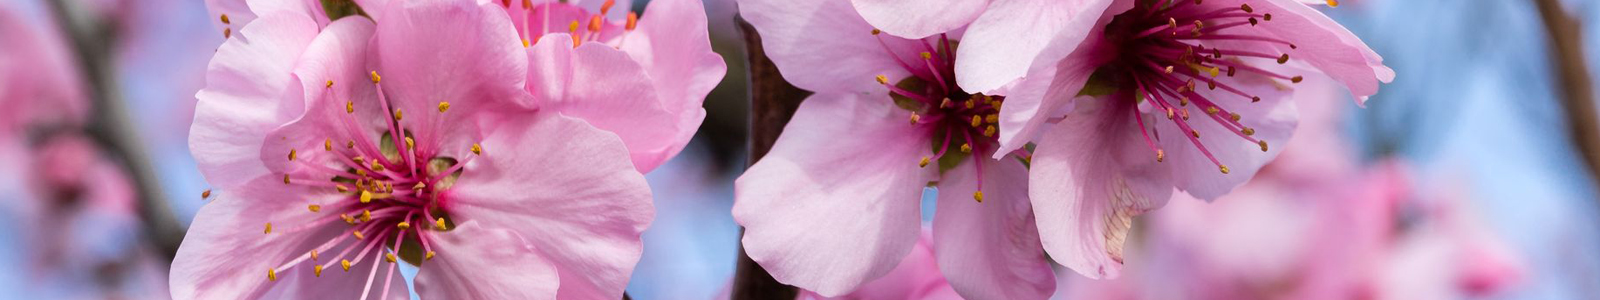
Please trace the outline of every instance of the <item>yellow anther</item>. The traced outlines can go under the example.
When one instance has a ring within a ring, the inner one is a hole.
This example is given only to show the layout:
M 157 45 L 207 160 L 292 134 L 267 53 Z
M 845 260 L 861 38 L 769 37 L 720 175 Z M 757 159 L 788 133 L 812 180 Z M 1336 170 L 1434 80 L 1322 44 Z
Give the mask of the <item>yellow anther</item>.
M 415 149 L 415 143 L 413 138 L 411 137 L 405 137 L 405 141 L 407 148 L 414 149 Z
M 975 107 L 975 101 L 971 100 L 967 100 L 969 101 L 965 101 L 965 106 L 967 109 L 971 109 Z
M 874 77 L 876 81 L 881 84 L 888 84 L 888 78 L 884 75 L 878 75 Z
M 326 147 L 324 147 L 326 151 L 332 151 L 333 149 L 333 147 L 331 139 L 326 139 L 324 145 Z
M 410 224 L 407 222 L 401 222 L 397 224 L 397 228 L 398 228 L 401 230 L 406 230 L 410 228 Z
M 425 260 L 430 260 L 437 255 L 436 254 L 434 251 L 427 251 L 425 254 Z
M 910 117 L 910 123 L 914 124 L 919 122 L 920 120 L 920 115 L 913 112 Z
M 211 194 L 211 190 L 210 189 L 206 189 L 208 190 L 204 190 L 201 194 L 202 198 L 202 200 L 208 199 L 209 198 Z
M 451 104 L 449 102 L 441 101 L 438 105 L 438 110 L 441 114 L 445 112 L 449 109 Z
M 380 172 L 384 170 L 384 168 L 382 164 L 377 160 L 372 160 L 370 166 L 371 169 L 376 172 Z
M 308 205 L 308 210 L 311 212 L 319 212 L 321 208 L 321 206 L 316 204 L 312 204 Z
M 1166 118 L 1169 119 L 1169 120 L 1174 118 L 1175 114 L 1175 110 L 1174 110 L 1170 107 L 1166 109 Z
M 1171 74 L 1174 73 L 1175 69 L 1174 66 L 1168 65 L 1170 66 L 1166 66 L 1163 71 L 1167 74 Z
M 1164 161 L 1165 155 L 1164 150 L 1160 149 L 1157 149 L 1157 157 L 1156 155 L 1157 162 L 1161 162 Z
M 476 155 L 481 155 L 482 151 L 482 146 L 481 148 L 480 144 L 474 143 L 471 148 L 471 152 L 475 154 Z
M 272 225 L 270 222 L 266 222 L 265 225 L 264 234 L 270 234 L 272 230 Z
M 1210 106 L 1212 107 L 1207 107 L 1205 110 L 1207 114 L 1214 115 L 1216 114 L 1221 110 L 1215 106 Z
M 370 203 L 372 200 L 373 196 L 371 192 L 363 190 L 360 194 L 359 199 L 360 203 Z
M 348 141 L 347 142 L 346 147 L 350 149 L 353 149 L 355 146 L 355 142 L 352 140 Z
M 1258 144 L 1263 152 L 1267 152 L 1269 148 L 1268 145 L 1268 143 L 1266 141 L 1262 140 L 1263 141 L 1258 141 Z
M 269 268 L 267 273 L 269 281 L 275 281 L 277 278 L 275 270 L 271 268 Z
M 444 230 L 446 229 L 446 225 L 445 221 L 442 217 L 435 219 L 435 224 L 437 229 L 440 230 Z
M 931 59 L 931 53 L 927 52 L 921 52 L 920 55 L 923 59 L 928 60 L 926 59 Z
M 351 262 L 348 260 L 341 260 L 341 266 L 343 270 L 348 272 L 350 270 L 351 266 Z
M 997 130 L 996 126 L 991 125 L 987 127 L 983 133 L 984 136 L 989 137 L 993 137 Z
M 1221 173 L 1226 174 L 1227 174 L 1230 172 L 1228 167 L 1224 165 L 1219 165 Z
M 981 125 L 982 119 L 980 116 L 974 115 L 973 117 L 972 115 L 970 122 L 969 122 L 972 127 L 977 127 Z
M 1241 120 L 1242 116 L 1237 113 L 1230 113 L 1230 118 L 1231 120 L 1236 122 Z
M 376 84 L 381 82 L 381 76 L 375 71 L 370 71 L 369 75 L 372 82 Z
M 224 24 L 231 24 L 230 20 L 227 14 L 221 14 L 220 17 L 220 21 Z
M 371 221 L 372 217 L 371 211 L 369 210 L 363 210 L 362 214 L 360 215 L 360 219 L 362 222 L 366 222 Z
M 1326 2 L 1328 6 L 1333 7 L 1337 7 L 1339 6 L 1339 2 L 1336 0 L 1327 0 Z
M 353 113 L 354 111 L 353 102 L 351 102 L 347 101 L 346 109 L 347 113 Z
M 341 184 L 336 184 L 335 188 L 336 188 L 337 191 L 341 193 L 348 192 L 349 190 L 349 188 L 348 187 Z
M 356 224 L 356 220 L 352 217 L 351 217 L 347 214 L 340 214 L 340 218 L 344 220 L 348 224 L 352 225 Z
M 970 143 L 963 143 L 960 148 L 960 150 L 964 153 L 970 153 L 972 150 Z
M 984 117 L 984 121 L 991 124 L 998 123 L 999 114 L 990 114 L 985 116 Z
M 524 38 L 525 39 L 521 39 L 522 44 L 524 48 L 526 48 L 530 47 L 530 42 L 529 40 Z
M 291 149 L 288 154 L 288 156 L 287 154 L 288 160 L 292 161 L 296 159 L 296 155 L 297 153 L 296 149 Z
M 290 176 L 291 175 L 285 174 L 283 178 L 284 185 L 285 184 L 289 184 L 291 183 Z
M 386 261 L 392 263 L 396 262 L 396 258 L 394 254 L 392 253 L 386 253 Z
M 928 157 L 922 157 L 919 163 L 919 167 L 926 167 L 930 162 L 930 158 Z
M 361 231 L 353 231 L 352 233 L 355 238 L 359 240 L 360 239 L 364 239 L 364 233 L 363 235 Z
M 1241 131 L 1244 135 L 1249 136 L 1253 135 L 1256 131 L 1252 128 L 1246 127 L 1241 130 Z
M 982 191 L 976 191 L 973 195 L 974 199 L 979 203 L 983 202 L 984 198 Z
M 403 119 L 403 112 L 402 110 L 397 108 L 394 113 L 394 120 L 399 121 Z
M 579 21 L 574 20 L 570 22 L 569 27 L 568 25 L 569 32 L 576 32 L 578 29 L 580 25 Z
M 625 26 L 625 30 L 630 31 L 634 30 L 636 28 L 638 20 L 638 15 L 633 12 L 629 12 L 626 17 Z
M 313 261 L 317 261 L 319 257 L 319 255 L 318 251 L 313 249 L 313 250 L 310 251 L 310 257 Z
M 419 182 L 413 186 L 412 187 L 413 190 L 418 190 L 423 189 L 427 186 L 426 184 L 422 182 Z
M 313 267 L 314 273 L 316 277 L 320 277 L 321 273 L 322 273 L 323 267 L 322 265 L 314 265 Z
M 1179 98 L 1179 102 L 1180 106 L 1186 106 L 1190 103 L 1190 99 L 1186 96 L 1180 96 Z

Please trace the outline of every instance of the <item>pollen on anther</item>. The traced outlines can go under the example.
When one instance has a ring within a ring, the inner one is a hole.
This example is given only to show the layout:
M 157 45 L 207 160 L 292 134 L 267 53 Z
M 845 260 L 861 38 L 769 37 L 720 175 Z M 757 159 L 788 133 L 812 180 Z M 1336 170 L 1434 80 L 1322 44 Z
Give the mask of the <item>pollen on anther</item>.
M 360 216 L 360 220 L 364 222 L 370 221 L 372 219 L 372 215 L 370 210 L 364 210 Z
M 630 31 L 635 29 L 637 25 L 638 19 L 638 15 L 633 12 L 628 12 L 624 29 Z
M 1165 155 L 1164 150 L 1158 149 L 1157 150 L 1157 154 L 1156 158 L 1157 162 L 1161 162 L 1164 161 Z
M 394 120 L 399 121 L 403 119 L 403 110 L 399 109 L 396 109 L 394 113 Z
M 482 146 L 481 148 L 480 144 L 474 143 L 471 148 L 471 152 L 475 154 L 476 155 L 481 155 L 482 151 Z
M 269 268 L 267 273 L 269 281 L 275 281 L 277 278 L 275 270 L 271 268 Z
M 208 190 L 204 190 L 201 194 L 202 198 L 202 200 L 208 199 L 209 198 L 211 194 L 211 190 L 210 189 L 206 189 Z
M 297 155 L 296 156 L 297 152 L 296 149 L 291 149 L 288 154 L 288 156 L 287 154 L 288 160 L 292 161 L 296 159 Z
M 289 174 L 285 174 L 283 178 L 284 185 L 285 184 L 290 184 L 291 180 L 290 181 L 290 176 Z
M 1241 130 L 1241 131 L 1244 135 L 1249 136 L 1253 135 L 1256 131 L 1252 128 L 1246 127 Z
M 324 147 L 326 151 L 332 151 L 333 149 L 333 147 L 331 139 L 326 139 L 324 145 L 326 147 Z
M 446 225 L 445 220 L 441 217 L 442 218 L 437 218 L 435 221 L 435 225 L 438 230 L 444 230 L 446 229 Z
M 1269 148 L 1267 142 L 1263 140 L 1262 141 L 1258 141 L 1258 144 L 1263 152 L 1267 152 Z
M 415 143 L 413 138 L 409 136 L 405 138 L 405 141 L 407 148 L 415 148 Z
M 316 261 L 318 260 L 319 256 L 318 251 L 314 249 L 310 251 L 310 256 L 311 260 Z
M 381 76 L 375 71 L 370 71 L 369 73 L 371 81 L 376 84 L 381 82 Z
M 1240 120 L 1241 120 L 1241 115 L 1240 115 L 1237 113 L 1230 113 L 1230 116 L 1229 116 L 1231 120 L 1236 122 Z
M 346 109 L 347 113 L 353 113 L 354 111 L 353 102 L 351 102 L 347 101 Z
M 980 116 L 975 115 L 971 117 L 970 124 L 973 127 L 977 127 L 981 125 L 982 124 L 981 122 L 982 120 Z
M 314 273 L 316 277 L 320 277 L 321 273 L 322 273 L 323 267 L 322 265 L 314 265 L 313 267 Z
M 1339 1 L 1335 0 L 1327 0 L 1326 2 L 1328 6 L 1333 7 L 1338 7 L 1339 5 Z
M 341 266 L 343 270 L 347 272 L 350 270 L 351 266 L 351 262 L 348 260 L 341 260 Z
M 272 225 L 270 222 L 266 222 L 265 225 L 264 234 L 270 234 L 272 230 Z
M 220 21 L 224 24 L 231 24 L 230 20 L 227 14 L 221 14 L 220 17 Z M 1337 3 L 1335 2 L 1330 0 L 1330 3 Z
M 316 204 L 311 204 L 307 207 L 310 212 L 319 212 L 321 208 L 321 206 Z
M 392 263 L 396 262 L 396 258 L 394 254 L 392 253 L 386 253 L 386 261 Z
M 1220 172 L 1224 174 L 1228 174 L 1230 171 L 1228 167 L 1224 165 L 1219 165 Z
M 371 192 L 369 191 L 361 191 L 359 198 L 360 203 L 370 203 L 372 200 L 373 196 Z
M 876 81 L 881 84 L 888 84 L 888 78 L 884 75 L 878 75 L 874 77 Z
M 396 224 L 397 228 L 401 230 L 406 230 L 410 228 L 410 224 L 407 222 L 401 222 Z
M 929 157 L 922 157 L 919 162 L 919 167 L 926 167 L 931 161 Z
M 441 114 L 445 112 L 449 109 L 451 104 L 448 102 L 441 101 L 438 105 L 438 110 Z
M 341 184 L 334 185 L 336 190 L 341 193 L 348 192 L 349 190 L 349 188 L 348 187 Z
M 919 122 L 920 120 L 920 115 L 913 112 L 910 117 L 910 123 L 914 124 Z
M 995 126 L 991 125 L 987 127 L 983 133 L 984 136 L 988 137 L 992 137 L 996 133 L 997 129 Z
M 425 254 L 425 260 L 430 260 L 437 255 L 436 254 L 434 251 L 427 251 Z
M 353 231 L 352 233 L 355 238 L 359 240 L 360 239 L 364 239 L 364 236 L 361 231 Z
M 973 195 L 974 199 L 979 203 L 983 202 L 984 198 L 982 191 L 976 191 Z
M 931 53 L 927 52 L 921 52 L 919 55 L 924 59 L 931 59 Z
M 970 143 L 963 143 L 960 148 L 961 152 L 966 153 L 971 153 L 972 149 Z

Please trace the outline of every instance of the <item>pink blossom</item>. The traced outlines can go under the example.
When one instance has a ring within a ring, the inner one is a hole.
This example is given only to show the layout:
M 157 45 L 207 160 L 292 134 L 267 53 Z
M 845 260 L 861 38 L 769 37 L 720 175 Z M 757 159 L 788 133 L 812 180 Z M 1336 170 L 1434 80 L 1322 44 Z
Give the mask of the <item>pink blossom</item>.
M 635 165 L 644 173 L 652 170 L 681 151 L 706 117 L 701 105 L 705 97 L 726 73 L 726 67 L 720 56 L 711 51 L 704 7 L 696 0 L 652 0 L 642 16 L 627 11 L 628 2 L 590 0 L 570 2 L 540 1 L 501 1 L 525 45 L 546 44 L 548 40 L 565 41 L 572 46 L 529 47 L 528 52 L 531 64 L 528 89 L 537 101 L 566 115 L 582 118 L 599 128 L 617 133 L 629 148 Z M 582 63 L 569 61 L 605 62 L 606 70 L 584 70 Z M 605 103 L 580 101 L 594 96 L 630 100 Z M 583 74 L 609 74 L 601 78 Z M 592 83 L 570 87 L 573 82 Z
M 906 38 L 873 28 L 847 0 L 805 1 L 751 0 L 739 2 L 744 17 L 760 32 L 766 52 L 789 82 L 817 93 L 804 100 L 771 151 L 736 181 L 734 217 L 746 229 L 743 242 L 747 254 L 779 280 L 829 297 L 842 295 L 891 272 L 916 244 L 920 221 L 919 204 L 925 187 L 938 186 L 937 213 L 932 226 L 933 249 L 939 265 L 955 290 L 968 298 L 1039 299 L 1054 290 L 1053 276 L 1041 251 L 1026 195 L 1026 167 L 1019 157 L 988 157 L 998 146 L 995 126 L 1004 96 L 973 92 L 956 84 L 966 75 L 957 68 L 959 32 L 945 32 L 923 38 Z
M 89 103 L 76 63 L 72 58 L 66 37 L 54 27 L 48 17 L 31 17 L 11 5 L 0 5 L 0 40 L 6 41 L 6 46 L 0 48 L 0 106 L 6 109 L 0 109 L 0 139 L 20 138 L 26 131 L 39 129 L 43 127 L 76 127 L 85 122 L 89 111 Z
M 224 44 L 212 61 L 191 132 L 191 149 L 208 180 L 218 189 L 215 199 L 200 210 L 173 264 L 172 291 L 177 299 L 294 298 L 405 298 L 405 284 L 396 284 L 398 262 L 418 265 L 417 292 L 425 299 L 618 299 L 641 252 L 640 234 L 654 216 L 647 184 L 628 159 L 624 143 L 613 134 L 542 106 L 550 104 L 526 94 L 528 60 L 510 19 L 495 5 L 439 0 L 376 3 L 362 8 L 383 17 L 378 21 L 358 16 L 340 18 L 320 27 L 312 15 L 252 10 L 257 16 Z M 574 60 L 594 70 L 609 70 L 600 62 Z M 622 99 L 590 98 L 597 103 Z
M 1287 140 L 1296 124 L 1294 104 L 1288 100 L 1302 92 L 1294 88 L 1303 81 L 1327 81 L 1341 84 L 1362 100 L 1376 92 L 1380 81 L 1389 82 L 1395 75 L 1360 40 L 1316 10 L 1289 0 L 1140 1 L 1126 0 L 1079 0 L 1065 19 L 1070 25 L 1056 34 L 1012 90 L 1000 122 L 1001 154 L 1037 142 L 1030 174 L 1031 193 L 1044 247 L 1051 257 L 1078 272 L 1095 278 L 1116 276 L 1123 260 L 1122 245 L 1134 216 L 1164 206 L 1175 189 L 1205 200 L 1217 198 L 1247 180 L 1278 152 L 1268 144 Z
M 827 298 L 810 291 L 802 291 L 797 299 L 916 299 L 921 300 L 962 299 L 953 289 L 938 267 L 932 243 L 931 231 L 924 227 L 916 245 L 909 254 L 904 257 L 893 270 L 887 274 L 861 286 L 854 291 L 838 297 Z

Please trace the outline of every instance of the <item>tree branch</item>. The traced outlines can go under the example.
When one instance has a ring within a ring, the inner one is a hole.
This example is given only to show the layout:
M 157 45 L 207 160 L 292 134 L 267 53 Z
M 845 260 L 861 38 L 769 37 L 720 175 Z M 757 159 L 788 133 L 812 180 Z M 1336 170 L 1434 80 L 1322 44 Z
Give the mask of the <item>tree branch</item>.
M 1597 120 L 1592 81 L 1584 55 L 1581 24 L 1564 10 L 1559 0 L 1533 0 L 1541 17 L 1545 29 L 1550 38 L 1550 60 L 1558 78 L 1562 108 L 1568 121 L 1570 139 L 1586 165 L 1590 176 L 1600 182 L 1600 124 Z
M 753 164 L 764 156 L 769 151 L 803 99 L 811 93 L 795 87 L 785 81 L 773 63 L 765 56 L 759 35 L 750 24 L 738 17 L 737 22 L 745 37 L 751 82 L 750 149 L 749 163 Z M 749 257 L 741 246 L 730 299 L 740 300 L 751 299 L 794 299 L 799 292 L 797 288 L 780 283 Z
M 110 54 L 116 34 L 115 28 L 98 20 L 78 19 L 71 9 L 67 0 L 46 0 L 53 16 L 53 20 L 68 38 L 82 79 L 86 83 L 93 110 L 89 124 L 84 133 L 95 140 L 104 152 L 110 155 L 120 164 L 133 183 L 138 197 L 138 213 L 141 219 L 142 231 L 151 247 L 160 257 L 170 261 L 174 256 L 185 232 L 167 205 L 166 199 L 159 186 L 147 154 L 139 144 L 140 140 L 128 112 L 117 91 Z

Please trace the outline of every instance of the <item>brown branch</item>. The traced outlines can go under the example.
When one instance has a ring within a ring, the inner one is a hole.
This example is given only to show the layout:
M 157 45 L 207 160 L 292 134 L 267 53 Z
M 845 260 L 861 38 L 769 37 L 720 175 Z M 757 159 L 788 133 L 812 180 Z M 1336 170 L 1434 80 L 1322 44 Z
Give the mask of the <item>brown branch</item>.
M 745 37 L 749 64 L 749 72 L 751 80 L 750 151 L 749 161 L 752 165 L 769 151 L 803 99 L 811 93 L 795 87 L 785 81 L 774 64 L 765 56 L 759 35 L 750 24 L 739 18 L 737 22 Z M 797 288 L 780 283 L 749 257 L 741 246 L 734 280 L 730 295 L 733 300 L 758 299 L 794 299 L 799 292 Z
M 112 156 L 121 166 L 133 183 L 138 197 L 138 210 L 145 239 L 159 256 L 169 261 L 174 257 L 185 232 L 167 205 L 166 198 L 160 188 L 147 154 L 141 146 L 128 111 L 117 92 L 110 52 L 116 35 L 116 28 L 99 20 L 78 19 L 69 6 L 68 0 L 52 0 L 47 2 L 53 18 L 64 35 L 68 37 L 80 75 L 86 84 L 93 109 L 93 115 L 85 133 L 94 139 L 103 151 Z
M 1584 55 L 1581 23 L 1563 9 L 1559 0 L 1533 0 L 1542 19 L 1550 40 L 1550 59 L 1559 81 L 1559 89 L 1563 111 L 1566 115 L 1570 129 L 1569 136 L 1588 169 L 1591 177 L 1600 182 L 1600 124 L 1597 120 L 1592 81 Z

